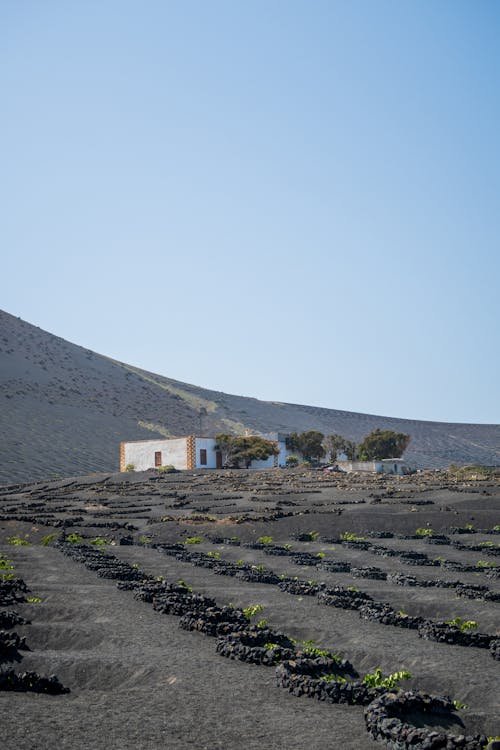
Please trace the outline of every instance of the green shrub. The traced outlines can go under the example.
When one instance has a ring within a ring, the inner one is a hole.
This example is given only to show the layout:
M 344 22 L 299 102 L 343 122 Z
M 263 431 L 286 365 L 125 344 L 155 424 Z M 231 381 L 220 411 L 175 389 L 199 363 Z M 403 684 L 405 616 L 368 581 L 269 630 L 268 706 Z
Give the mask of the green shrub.
M 420 537 L 431 537 L 434 533 L 433 529 L 427 528 L 417 528 L 415 534 Z
M 141 544 L 148 544 L 152 542 L 152 539 L 144 536 L 140 536 L 142 537 L 139 537 L 138 542 Z
M 104 546 L 109 542 L 103 538 L 101 537 L 97 537 L 89 540 L 89 544 L 96 546 Z
M 382 687 L 390 689 L 397 687 L 402 680 L 406 680 L 412 677 L 411 673 L 407 671 L 401 671 L 393 673 L 385 677 L 384 676 L 381 669 L 377 668 L 373 673 L 368 673 L 363 677 L 362 682 L 370 687 Z
M 354 533 L 349 532 L 345 531 L 340 537 L 341 540 L 346 541 L 364 541 L 367 539 L 364 537 L 358 536 Z
M 178 470 L 172 465 L 163 465 L 156 468 L 159 473 L 176 473 Z
M 184 540 L 184 544 L 190 544 L 190 545 L 203 543 L 202 542 L 204 541 L 202 537 L 200 536 L 196 536 L 192 537 L 189 537 Z
M 49 546 L 54 540 L 57 536 L 57 532 L 54 532 L 43 537 L 40 543 L 44 546 Z
M 14 566 L 12 563 L 12 561 L 6 558 L 1 558 L 0 561 L 0 570 L 14 570 Z
M 43 600 L 39 597 L 29 597 L 25 600 L 29 603 L 41 603 L 42 601 Z
M 67 535 L 65 539 L 65 541 L 72 543 L 80 543 L 83 541 L 83 537 L 80 535 L 76 533 L 72 533 L 68 535 Z
M 468 620 L 464 620 L 459 617 L 455 617 L 454 619 L 446 622 L 447 625 L 456 627 L 457 628 L 464 632 L 470 630 L 474 629 L 478 627 L 478 623 L 476 621 Z
M 497 567 L 496 563 L 487 561 L 479 560 L 476 564 L 477 567 L 482 568 L 495 568 Z
M 125 467 L 125 472 L 134 472 L 135 470 L 135 464 L 131 463 L 128 463 Z
M 271 536 L 262 536 L 257 539 L 257 542 L 265 545 L 269 545 L 273 543 L 273 537 Z
M 17 536 L 13 536 L 8 538 L 7 539 L 7 543 L 11 545 L 18 546 L 25 546 L 30 545 L 30 542 Z
M 251 605 L 246 608 L 242 610 L 245 615 L 249 620 L 256 614 L 264 610 L 264 609 L 263 605 L 259 604 L 255 604 L 257 605 Z
M 295 455 L 288 455 L 285 460 L 286 462 L 286 466 L 291 468 L 296 467 L 299 463 L 299 458 Z

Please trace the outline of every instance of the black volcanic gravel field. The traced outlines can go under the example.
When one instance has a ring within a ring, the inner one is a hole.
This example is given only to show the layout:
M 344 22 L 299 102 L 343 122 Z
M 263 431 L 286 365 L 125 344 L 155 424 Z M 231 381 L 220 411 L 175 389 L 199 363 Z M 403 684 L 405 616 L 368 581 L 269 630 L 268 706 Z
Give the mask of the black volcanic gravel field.
M 272 470 L 264 472 L 228 471 L 103 475 L 0 488 L 0 702 L 1 708 L 0 747 L 8 750 L 103 747 L 110 748 L 311 748 L 458 748 L 477 750 L 499 732 L 500 638 L 500 489 L 491 479 L 458 483 L 443 473 L 423 473 L 404 478 L 343 476 L 311 470 Z M 403 670 L 412 674 L 396 688 L 368 688 L 362 677 L 380 668 L 385 675 Z M 478 624 L 461 630 L 463 622 Z

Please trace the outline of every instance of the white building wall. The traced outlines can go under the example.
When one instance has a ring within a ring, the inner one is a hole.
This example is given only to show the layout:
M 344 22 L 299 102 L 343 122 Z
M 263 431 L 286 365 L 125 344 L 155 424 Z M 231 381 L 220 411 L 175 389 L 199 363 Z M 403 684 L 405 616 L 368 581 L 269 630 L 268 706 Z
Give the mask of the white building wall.
M 127 442 L 123 444 L 124 452 L 123 468 L 129 464 L 133 464 L 136 471 L 142 471 L 155 467 L 155 452 L 161 451 L 161 465 L 171 465 L 180 470 L 187 470 L 188 439 L 184 437 L 176 439 L 164 439 L 145 441 Z M 195 437 L 195 468 L 216 469 L 216 463 L 215 438 L 209 438 Z M 286 466 L 286 456 L 291 454 L 284 441 L 278 441 L 279 454 L 277 462 L 279 466 Z M 264 469 L 273 468 L 275 464 L 273 455 L 266 460 L 252 462 L 250 469 Z M 200 452 L 204 448 L 207 452 L 207 465 L 202 465 L 200 459 Z
M 391 474 L 404 475 L 405 471 L 404 461 L 397 459 L 383 459 L 381 463 L 382 465 L 382 472 Z
M 196 468 L 203 468 L 216 469 L 216 453 L 215 449 L 216 441 L 214 438 L 207 438 L 195 437 L 196 463 Z M 207 462 L 205 465 L 201 464 L 200 457 L 200 452 L 204 448 L 207 452 Z
M 172 465 L 178 470 L 187 469 L 187 438 L 129 442 L 124 444 L 125 457 L 124 462 L 125 466 L 133 463 L 135 471 L 142 471 L 151 468 L 155 468 L 155 452 L 161 451 L 161 461 L 162 465 Z
M 357 472 L 382 473 L 382 466 L 381 462 L 373 461 L 338 461 L 338 468 L 346 473 Z

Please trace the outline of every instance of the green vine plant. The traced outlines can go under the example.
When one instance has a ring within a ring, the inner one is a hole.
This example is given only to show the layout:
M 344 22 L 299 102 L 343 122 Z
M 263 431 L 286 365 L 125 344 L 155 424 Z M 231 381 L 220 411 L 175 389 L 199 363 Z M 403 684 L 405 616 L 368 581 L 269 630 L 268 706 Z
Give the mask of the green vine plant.
M 315 658 L 325 658 L 340 662 L 341 660 L 339 656 L 330 652 L 330 651 L 316 647 L 314 639 L 301 642 L 305 647 L 303 651 L 305 655 Z
M 363 677 L 362 682 L 370 687 L 381 687 L 391 689 L 398 687 L 401 681 L 411 679 L 412 675 L 410 672 L 403 670 L 396 672 L 384 677 L 381 669 L 377 667 L 373 673 L 368 673 Z
M 17 536 L 13 536 L 8 538 L 7 539 L 7 543 L 11 545 L 18 546 L 25 546 L 30 545 L 30 542 Z
M 254 604 L 256 605 L 250 605 L 242 610 L 245 615 L 249 621 L 250 621 L 253 616 L 258 613 L 263 611 L 264 609 L 263 605 L 259 604 Z
M 366 537 L 358 536 L 354 533 L 345 531 L 342 535 L 341 533 L 340 539 L 343 541 L 366 541 Z
M 200 544 L 204 541 L 202 537 L 200 536 L 196 536 L 192 537 L 189 537 L 184 540 L 184 544 L 194 545 L 195 544 Z
M 101 547 L 105 546 L 108 542 L 103 538 L 101 537 L 97 537 L 89 540 L 89 544 L 96 546 Z
M 14 566 L 11 560 L 1 555 L 0 560 L 0 570 L 14 570 Z
M 257 543 L 263 544 L 266 545 L 271 545 L 273 542 L 273 537 L 271 536 L 261 536 L 257 539 Z
M 80 543 L 83 541 L 83 537 L 80 535 L 76 533 L 72 533 L 68 535 L 67 534 L 65 541 L 72 543 Z
M 415 532 L 416 536 L 424 538 L 427 537 L 431 537 L 435 533 L 433 529 L 429 528 L 417 528 Z
M 45 535 L 47 536 L 42 537 L 41 542 L 42 546 L 48 546 L 54 541 L 57 536 L 56 532 L 53 533 Z
M 464 632 L 478 628 L 478 622 L 471 620 L 464 620 L 459 617 L 455 617 L 454 619 L 446 622 L 446 624 L 450 626 L 455 627 Z

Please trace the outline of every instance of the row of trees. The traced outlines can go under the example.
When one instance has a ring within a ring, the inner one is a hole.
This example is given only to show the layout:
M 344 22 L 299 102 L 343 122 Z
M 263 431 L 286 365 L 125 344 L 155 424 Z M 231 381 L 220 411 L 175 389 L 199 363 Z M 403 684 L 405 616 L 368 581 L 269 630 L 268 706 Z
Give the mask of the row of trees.
M 318 431 L 310 431 L 299 433 L 295 432 L 290 434 L 287 439 L 287 448 L 301 454 L 305 460 L 314 462 L 328 456 L 330 461 L 335 462 L 338 453 L 344 453 L 351 460 L 380 460 L 386 458 L 400 458 L 410 443 L 410 436 L 390 430 L 375 429 L 358 444 L 338 434 L 334 434 L 327 436 Z
M 378 460 L 386 458 L 400 458 L 410 443 L 410 436 L 389 430 L 375 429 L 358 444 L 338 434 L 326 436 L 321 432 L 313 430 L 300 433 L 294 432 L 287 437 L 287 448 L 300 454 L 306 461 L 317 462 L 326 456 L 335 463 L 338 453 L 343 453 L 351 460 Z M 227 434 L 217 434 L 215 449 L 221 451 L 223 467 L 237 467 L 243 465 L 248 469 L 254 460 L 266 460 L 271 456 L 278 456 L 279 450 L 276 443 L 257 436 L 238 437 Z

